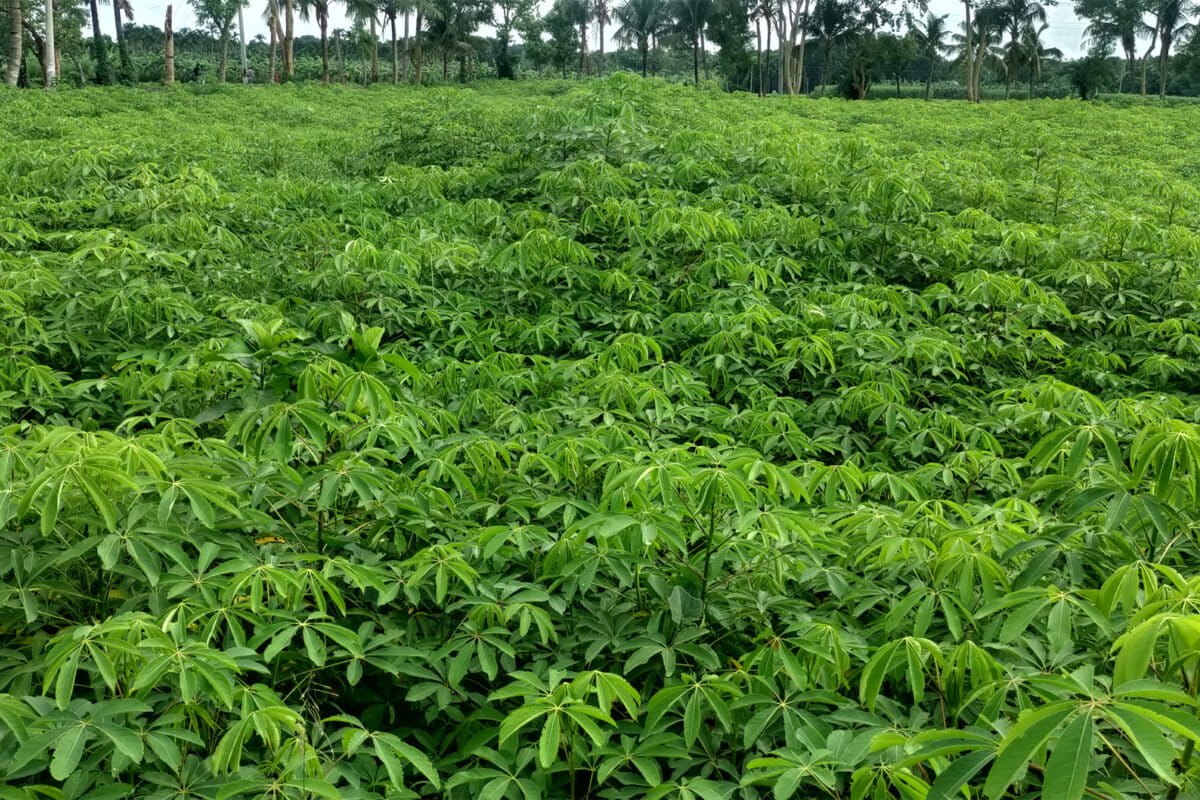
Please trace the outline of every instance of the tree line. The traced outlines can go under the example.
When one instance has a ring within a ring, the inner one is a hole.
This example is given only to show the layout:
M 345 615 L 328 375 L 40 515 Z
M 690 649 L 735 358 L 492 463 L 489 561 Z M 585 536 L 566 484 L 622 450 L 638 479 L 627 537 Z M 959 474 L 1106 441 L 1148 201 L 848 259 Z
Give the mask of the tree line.
M 1195 37 L 1197 6 L 1188 0 L 1077 0 L 1073 11 L 1086 22 L 1083 57 L 1069 60 L 1047 42 L 1047 6 L 1037 0 L 963 0 L 963 21 L 956 26 L 928 10 L 926 0 L 557 0 L 542 14 L 535 0 L 340 0 L 350 24 L 345 28 L 331 28 L 332 0 L 267 0 L 254 9 L 243 0 L 188 0 L 200 28 L 172 30 L 170 6 L 162 27 L 135 23 L 131 0 L 8 0 L 0 24 L 7 40 L 4 77 L 10 85 L 54 85 L 66 61 L 74 84 L 176 80 L 175 64 L 182 56 L 181 80 L 218 80 L 427 83 L 485 76 L 510 79 L 525 75 L 592 76 L 618 69 L 695 82 L 715 77 L 727 88 L 767 94 L 835 93 L 852 98 L 866 98 L 875 84 L 894 83 L 896 96 L 904 94 L 901 83 L 928 99 L 939 91 L 979 102 L 988 86 L 992 96 L 1036 95 L 1044 83 L 1071 87 L 1086 98 L 1100 90 L 1146 94 L 1193 93 L 1200 87 L 1200 37 Z M 246 39 L 245 17 L 259 13 L 269 34 Z M 100 4 L 112 10 L 116 41 L 100 32 Z M 610 38 L 618 47 L 606 53 Z

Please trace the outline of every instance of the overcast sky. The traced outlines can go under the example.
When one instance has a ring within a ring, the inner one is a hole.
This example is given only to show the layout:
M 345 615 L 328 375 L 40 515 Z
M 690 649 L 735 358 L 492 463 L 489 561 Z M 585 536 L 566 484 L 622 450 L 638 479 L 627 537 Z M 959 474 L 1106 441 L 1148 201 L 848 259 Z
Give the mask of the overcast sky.
M 1077 19 L 1073 14 L 1071 1 L 1047 8 L 1049 26 L 1044 36 L 1047 46 L 1059 48 L 1068 58 L 1082 54 L 1081 37 L 1086 23 Z M 162 27 L 167 3 L 163 0 L 132 0 L 136 22 Z M 244 12 L 248 38 L 252 39 L 257 35 L 267 36 L 267 28 L 262 19 L 262 11 L 266 5 L 265 0 L 253 0 Z M 956 30 L 962 19 L 962 3 L 958 0 L 930 0 L 931 11 L 938 14 L 950 14 L 949 22 Z M 173 3 L 174 27 L 195 27 L 196 19 L 191 7 L 184 0 Z M 342 3 L 332 2 L 330 29 L 351 27 Z M 315 20 L 305 23 L 297 19 L 297 35 L 317 35 L 318 29 Z M 114 22 L 111 12 L 100 15 L 102 28 L 111 35 L 113 31 Z M 605 49 L 614 48 L 610 40 Z M 549 6 L 548 0 L 543 0 L 543 5 Z

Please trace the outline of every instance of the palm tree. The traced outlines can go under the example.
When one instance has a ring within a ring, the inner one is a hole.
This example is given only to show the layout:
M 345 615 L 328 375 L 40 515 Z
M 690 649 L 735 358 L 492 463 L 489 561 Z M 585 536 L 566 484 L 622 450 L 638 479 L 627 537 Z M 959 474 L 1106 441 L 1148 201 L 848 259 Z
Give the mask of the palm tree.
M 750 0 L 747 10 L 748 20 L 754 23 L 755 29 L 755 40 L 756 54 L 755 65 L 751 80 L 752 88 L 756 83 L 756 91 L 759 96 L 763 96 L 762 78 L 763 74 L 763 56 L 762 23 L 769 14 L 769 10 L 761 0 Z M 768 21 L 768 31 L 770 25 Z
M 279 9 L 277 0 L 268 0 L 262 16 L 268 26 L 269 34 L 269 81 L 273 83 L 278 81 L 277 68 L 277 53 L 278 47 L 283 38 L 279 16 Z
M 1046 48 L 1040 38 L 1049 26 L 1045 22 L 1039 26 L 1035 27 L 1031 24 L 1027 24 L 1022 35 L 1022 52 L 1024 64 L 1028 70 L 1028 80 L 1027 99 L 1032 99 L 1035 81 L 1041 74 L 1041 65 L 1043 61 L 1050 58 L 1061 59 L 1063 54 L 1059 48 Z
M 1161 0 L 1155 9 L 1156 27 L 1160 43 L 1160 98 L 1165 98 L 1168 83 L 1169 53 L 1173 42 L 1190 33 L 1196 26 L 1186 19 L 1196 8 L 1187 0 Z
M 325 84 L 330 82 L 328 33 L 329 15 L 330 11 L 329 0 L 299 0 L 298 12 L 301 19 L 307 23 L 312 15 L 316 17 L 320 33 L 322 60 L 322 80 Z
M 622 5 L 617 7 L 614 12 L 618 27 L 614 34 L 614 38 L 619 44 L 636 46 L 641 58 L 641 73 L 644 78 L 647 74 L 650 46 L 653 39 L 662 33 L 666 25 L 666 8 L 664 0 L 628 0 Z
M 9 32 L 9 42 L 5 80 L 8 85 L 17 86 L 20 76 L 20 68 L 23 58 L 23 12 L 21 0 L 9 0 L 8 12 Z
M 133 69 L 130 55 L 124 35 L 122 13 L 132 21 L 133 17 L 133 10 L 128 0 L 110 0 L 114 12 L 115 34 L 118 48 L 120 68 L 119 77 L 121 81 L 129 81 L 133 79 Z
M 378 82 L 379 73 L 378 66 L 378 34 L 377 30 L 379 9 L 376 0 L 345 0 L 347 11 L 356 22 L 364 22 L 369 25 L 370 47 L 370 83 Z
M 284 22 L 282 47 L 285 78 L 290 81 L 295 76 L 294 42 L 294 9 L 295 0 L 284 0 Z
M 608 0 L 593 0 L 592 15 L 596 22 L 597 28 L 597 41 L 598 45 L 597 68 L 597 74 L 604 75 L 604 47 L 605 41 L 604 32 L 605 26 L 611 19 L 609 13 Z
M 1075 6 L 1075 15 L 1092 21 L 1084 30 L 1084 41 L 1092 47 L 1102 46 L 1107 51 L 1107 43 L 1115 41 L 1119 43 L 1125 57 L 1126 68 L 1118 89 L 1123 88 L 1126 75 L 1132 81 L 1135 73 L 1137 56 L 1137 41 L 1142 35 L 1153 33 L 1154 29 L 1144 21 L 1148 8 L 1148 0 L 1080 0 Z
M 95 60 L 96 82 L 101 85 L 107 85 L 112 83 L 112 77 L 111 68 L 108 61 L 108 52 L 101 33 L 97 0 L 89 0 L 89 7 L 92 29 L 92 38 L 93 56 Z
M 821 38 L 822 48 L 821 73 L 818 84 L 825 87 L 830 80 L 833 48 L 850 36 L 857 26 L 852 3 L 845 0 L 818 0 L 813 9 L 813 13 L 809 21 L 809 29 L 812 36 Z
M 228 46 L 231 26 L 242 0 L 189 0 L 199 21 L 217 32 L 219 41 L 219 55 L 218 80 L 223 83 L 226 79 L 228 56 Z
M 413 66 L 412 82 L 419 86 L 422 81 L 423 59 L 423 17 L 426 0 L 414 0 L 415 21 L 414 30 L 414 39 L 409 59 Z
M 587 29 L 592 13 L 592 7 L 589 0 L 564 0 L 561 4 L 561 9 L 564 15 L 579 32 L 579 60 L 578 73 L 581 78 L 587 71 L 588 56 L 587 37 Z
M 397 19 L 400 14 L 405 12 L 401 0 L 381 0 L 380 9 L 386 27 L 390 27 L 391 59 L 391 81 L 394 86 L 399 80 L 399 55 L 397 31 Z
M 1022 48 L 1022 38 L 1027 27 L 1037 24 L 1045 25 L 1047 20 L 1045 7 L 1036 0 L 1005 0 L 1000 6 L 994 7 L 994 12 L 1001 19 L 1009 37 L 1003 57 L 1006 84 L 1005 91 L 1005 99 L 1010 97 L 1012 80 L 1024 59 Z
M 674 20 L 675 31 L 690 42 L 693 55 L 693 73 L 695 86 L 699 87 L 700 65 L 700 59 L 704 29 L 711 10 L 711 0 L 675 0 L 672 8 Z
M 449 59 L 453 55 L 460 60 L 460 80 L 466 80 L 465 62 L 472 46 L 472 36 L 479 25 L 490 19 L 491 5 L 481 0 L 430 0 L 426 24 L 429 40 L 437 46 L 442 56 L 442 75 L 444 82 L 449 76 L 448 69 Z
M 510 53 L 513 28 L 528 22 L 536 4 L 533 0 L 497 0 L 495 7 L 499 13 L 493 12 L 493 22 L 496 31 L 495 52 L 495 62 L 497 77 L 504 79 L 514 79 L 515 75 Z
M 996 47 L 1000 40 L 1003 27 L 1003 17 L 998 8 L 994 7 L 979 8 L 969 27 L 964 19 L 961 28 L 963 33 L 953 34 L 950 51 L 958 54 L 957 60 L 967 68 L 967 94 L 969 102 L 980 102 L 981 98 L 980 86 L 983 67 L 990 62 L 994 64 L 998 61 Z
M 946 24 L 947 15 L 935 15 L 929 12 L 923 24 L 915 23 L 910 19 L 910 26 L 920 52 L 927 62 L 927 77 L 925 87 L 925 101 L 930 100 L 932 79 L 936 62 L 939 57 L 947 48 L 946 39 L 949 34 L 949 29 Z

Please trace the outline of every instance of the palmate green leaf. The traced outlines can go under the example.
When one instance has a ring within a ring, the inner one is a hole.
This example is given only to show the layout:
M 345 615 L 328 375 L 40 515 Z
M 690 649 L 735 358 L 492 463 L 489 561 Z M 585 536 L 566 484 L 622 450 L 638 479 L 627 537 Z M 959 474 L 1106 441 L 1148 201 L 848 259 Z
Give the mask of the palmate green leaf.
M 49 768 L 51 776 L 57 780 L 62 781 L 71 776 L 79 764 L 84 752 L 88 736 L 88 728 L 81 724 L 77 724 L 69 727 L 55 742 Z
M 1047 762 L 1043 788 L 1044 795 L 1065 800 L 1079 800 L 1087 787 L 1093 746 L 1094 723 L 1089 713 L 1081 713 L 1062 731 Z
M 1145 717 L 1117 703 L 1107 706 L 1104 711 L 1105 717 L 1117 725 L 1150 767 L 1158 778 L 1168 784 L 1178 784 L 1173 766 L 1173 761 L 1176 756 L 1176 748 L 1166 731 Z
M 97 721 L 92 724 L 112 743 L 115 749 L 135 763 L 140 762 L 144 755 L 144 747 L 142 739 L 137 732 L 109 722 Z
M 925 800 L 952 800 L 961 795 L 962 790 L 994 757 L 993 752 L 977 751 L 962 756 L 954 760 L 944 769 L 940 771 L 931 785 Z
M 502 744 L 528 724 L 541 716 L 550 713 L 549 706 L 530 704 L 519 708 L 507 715 L 501 724 L 499 730 L 499 743 Z
M 1015 725 L 1010 729 L 1000 744 L 984 785 L 984 794 L 992 800 L 998 800 L 1022 774 L 1050 737 L 1066 720 L 1079 713 L 1077 704 L 1071 701 L 1064 701 L 1022 713 Z
M 394 787 L 398 790 L 404 789 L 402 764 L 407 763 L 420 772 L 436 791 L 441 785 L 440 776 L 427 756 L 398 737 L 388 733 L 377 732 L 372 734 L 374 752 L 383 764 Z
M 550 713 L 547 717 L 541 731 L 538 742 L 538 763 L 544 769 L 549 769 L 555 763 L 560 745 L 561 729 L 561 719 L 558 713 Z

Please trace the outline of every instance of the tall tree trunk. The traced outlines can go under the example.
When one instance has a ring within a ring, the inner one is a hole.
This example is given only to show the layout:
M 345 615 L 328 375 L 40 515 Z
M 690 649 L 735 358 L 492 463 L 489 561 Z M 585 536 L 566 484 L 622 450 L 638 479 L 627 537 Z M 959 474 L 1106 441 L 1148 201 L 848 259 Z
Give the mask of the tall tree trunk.
M 692 41 L 693 57 L 694 85 L 698 88 L 699 84 L 699 36 L 694 32 Z
M 370 78 L 370 83 L 377 83 L 379 79 L 378 56 L 378 47 L 379 41 L 375 14 L 372 13 L 370 21 L 371 51 Z
M 792 88 L 790 84 L 792 72 L 791 67 L 791 59 L 794 55 L 794 51 L 790 46 L 792 32 L 794 32 L 794 25 L 789 25 L 782 11 L 783 3 L 780 7 L 780 14 L 777 20 L 778 46 L 779 53 L 778 76 L 779 93 L 784 94 L 792 94 Z M 785 36 L 788 43 L 785 47 Z
M 20 75 L 20 71 L 23 60 L 23 12 L 21 0 L 9 0 L 8 10 L 9 14 L 9 39 L 5 83 L 11 86 L 17 86 Z
M 770 89 L 767 77 L 770 73 L 771 45 L 771 38 L 773 25 L 772 21 L 768 18 L 766 28 L 766 57 L 763 74 L 760 77 L 760 83 L 762 84 L 764 96 L 769 93 Z
M 54 0 L 45 0 L 45 42 L 44 49 L 46 58 L 44 68 L 45 88 L 52 89 L 56 85 L 58 69 L 54 24 Z
M 422 9 L 419 5 L 416 12 L 414 35 L 414 41 L 415 45 L 414 54 L 415 58 L 413 66 L 413 82 L 419 86 L 422 82 L 423 56 L 422 23 L 422 17 L 423 13 Z
M 295 76 L 294 53 L 294 0 L 284 0 L 285 12 L 285 24 L 283 42 L 283 54 L 284 70 L 286 79 L 291 80 Z
M 1161 37 L 1160 66 L 1160 99 L 1165 99 L 1167 90 L 1169 63 L 1169 52 L 1172 42 L 1172 37 L 1167 31 L 1163 31 Z
M 277 83 L 279 79 L 277 72 L 277 60 L 279 43 L 282 37 L 279 23 L 278 0 L 268 0 L 269 48 L 269 65 L 268 82 Z
M 164 26 L 164 84 L 171 87 L 175 81 L 175 65 L 174 44 L 172 20 L 172 5 L 167 5 Z
M 604 71 L 605 60 L 604 39 L 604 25 L 603 14 L 597 20 L 598 43 L 597 56 L 597 74 L 603 77 Z
M 1158 39 L 1158 31 L 1157 27 L 1153 32 L 1151 41 L 1145 54 L 1143 55 L 1141 65 L 1141 81 L 1140 92 L 1142 96 L 1147 96 L 1147 79 L 1148 59 L 1152 54 Z
M 442 79 L 444 83 L 448 81 L 448 53 L 444 45 L 441 49 L 442 71 Z
M 974 80 L 973 47 L 972 38 L 973 32 L 971 12 L 971 0 L 962 0 L 965 14 L 965 31 L 964 58 L 967 82 L 967 98 L 969 102 L 975 102 L 974 91 Z
M 249 73 L 247 49 L 244 20 L 243 6 L 241 0 L 238 0 L 238 6 L 237 10 L 238 18 L 239 40 L 239 50 L 241 73 L 241 79 L 243 83 L 247 83 Z
M 228 24 L 221 32 L 219 39 L 219 52 L 218 81 L 222 83 L 226 81 L 227 72 L 228 34 Z
M 972 83 L 972 91 L 973 101 L 977 103 L 981 102 L 981 74 L 987 45 L 985 40 L 981 39 L 977 44 L 975 53 L 973 59 L 974 73 Z
M 46 61 L 45 44 L 44 40 L 37 30 L 29 25 L 24 25 L 24 32 L 29 36 L 29 45 L 35 56 L 41 69 L 43 86 L 47 85 L 46 74 Z
M 800 23 L 798 51 L 794 55 L 797 62 L 796 71 L 796 83 L 795 90 L 798 94 L 804 92 L 804 67 L 810 6 L 810 0 L 804 0 Z
M 403 77 L 405 82 L 410 81 L 411 53 L 410 33 L 409 24 L 409 14 L 406 10 L 404 14 L 404 32 L 403 36 L 404 46 L 404 73 Z
M 897 100 L 901 98 L 901 77 L 898 71 L 895 74 L 896 96 Z
M 792 58 L 796 63 L 796 80 L 794 80 L 795 92 L 804 92 L 804 49 L 809 40 L 809 8 L 810 0 L 804 0 L 804 5 L 800 13 L 800 21 L 799 26 L 800 42 L 796 52 L 792 53 Z
M 756 90 L 759 97 L 763 96 L 762 77 L 763 62 L 762 57 L 762 43 L 761 20 L 756 17 L 755 24 L 756 58 L 754 75 L 754 79 L 757 83 Z
M 705 80 L 708 80 L 710 76 L 708 65 L 706 49 L 706 40 L 702 27 L 699 35 L 701 65 Z
M 928 63 L 927 78 L 925 84 L 925 95 L 924 99 L 928 102 L 931 98 L 931 87 L 933 74 L 935 66 L 936 54 L 931 54 Z
M 391 68 L 391 81 L 394 86 L 399 82 L 399 54 L 397 33 L 396 20 L 395 16 L 390 17 L 391 41 L 391 57 L 392 61 Z
M 580 47 L 579 78 L 583 78 L 587 71 L 587 57 L 588 53 L 587 42 L 587 27 L 586 20 L 580 24 Z
M 339 82 L 345 83 L 346 79 L 346 73 L 341 44 L 340 31 L 335 29 L 334 42 L 335 55 L 338 67 Z
M 644 36 L 639 43 L 639 47 L 641 58 L 641 74 L 643 78 L 647 77 L 648 59 L 648 44 Z
M 114 13 L 115 33 L 118 49 L 120 68 L 120 81 L 130 81 L 133 77 L 133 71 L 131 58 L 124 35 L 121 6 L 121 0 L 112 0 L 112 4 Z
M 101 85 L 108 85 L 112 83 L 112 75 L 108 60 L 107 48 L 101 35 L 97 0 L 89 0 L 89 5 L 93 34 L 92 41 L 96 75 L 96 82 Z
M 328 36 L 328 9 L 323 13 L 318 15 L 318 20 L 320 32 L 322 60 L 322 82 L 327 84 L 330 83 L 329 55 Z

